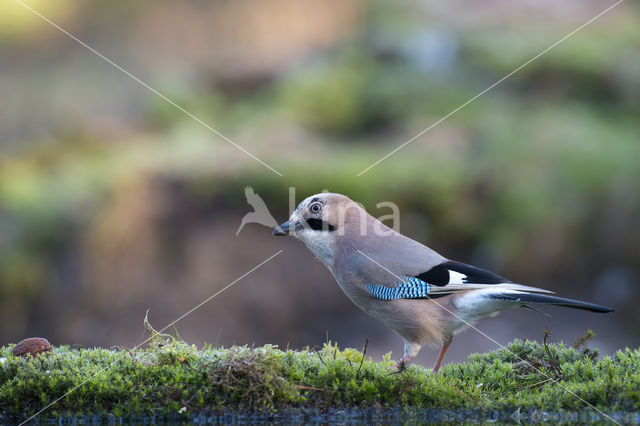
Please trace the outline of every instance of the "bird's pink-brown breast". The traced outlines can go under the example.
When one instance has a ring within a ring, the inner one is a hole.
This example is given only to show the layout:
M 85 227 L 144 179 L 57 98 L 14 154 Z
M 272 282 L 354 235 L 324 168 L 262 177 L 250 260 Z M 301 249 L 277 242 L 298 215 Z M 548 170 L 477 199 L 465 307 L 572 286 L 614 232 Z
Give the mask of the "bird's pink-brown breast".
M 448 318 L 452 316 L 447 312 L 454 309 L 448 297 L 439 298 L 437 301 L 428 299 L 410 299 L 382 300 L 372 297 L 366 289 L 363 283 L 376 279 L 369 277 L 362 277 L 362 271 L 356 265 L 362 264 L 363 259 L 354 258 L 352 256 L 363 256 L 358 253 L 350 253 L 341 259 L 353 258 L 349 261 L 339 262 L 333 268 L 334 275 L 340 287 L 350 300 L 360 308 L 392 329 L 401 336 L 409 341 L 433 345 L 440 345 L 449 337 Z M 340 260 L 340 255 L 336 256 Z

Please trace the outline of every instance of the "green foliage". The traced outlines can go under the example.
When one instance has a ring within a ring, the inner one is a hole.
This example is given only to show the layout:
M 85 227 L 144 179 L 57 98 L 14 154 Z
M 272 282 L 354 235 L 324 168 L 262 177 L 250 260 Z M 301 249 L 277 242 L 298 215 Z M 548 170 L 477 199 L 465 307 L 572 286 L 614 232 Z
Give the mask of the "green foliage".
M 515 340 L 508 348 L 484 354 L 473 354 L 466 363 L 446 365 L 437 375 L 419 366 L 412 366 L 401 373 L 391 373 L 389 356 L 379 363 L 355 349 L 340 350 L 336 344 L 328 343 L 318 350 L 284 351 L 269 345 L 257 348 L 242 347 L 197 349 L 177 339 L 156 334 L 147 349 L 123 350 L 91 349 L 73 350 L 68 347 L 58 347 L 50 354 L 21 358 L 11 356 L 11 345 L 0 348 L 0 414 L 25 418 L 60 397 L 47 416 L 93 413 L 99 415 L 132 416 L 141 415 L 188 416 L 193 413 L 232 410 L 248 412 L 282 409 L 328 409 L 336 407 L 466 410 L 586 410 L 585 401 L 606 412 L 636 409 L 639 400 L 640 374 L 640 351 L 628 349 L 597 361 L 595 354 L 582 348 L 584 342 L 576 342 L 577 347 Z
M 390 67 L 379 67 L 370 55 L 361 53 L 367 49 L 347 49 L 346 53 L 337 56 L 328 63 L 322 63 L 308 70 L 282 88 L 284 104 L 290 108 L 304 124 L 315 130 L 333 135 L 351 136 L 388 126 L 400 117 L 410 99 L 408 95 L 410 88 L 407 81 L 399 76 L 407 73 L 407 69 Z
M 45 132 L 19 132 L 15 150 L 1 149 L 0 168 L 0 299 L 33 306 L 60 282 L 51 271 L 60 269 L 59 251 L 84 246 L 83 236 L 94 234 L 104 211 L 112 212 L 117 222 L 133 216 L 129 208 L 112 211 L 118 194 L 152 185 L 158 190 L 149 196 L 161 198 L 172 190 L 161 186 L 168 181 L 192 192 L 179 208 L 197 211 L 210 204 L 219 210 L 232 205 L 239 217 L 246 211 L 243 187 L 252 184 L 271 208 L 286 214 L 288 185 L 297 187 L 298 200 L 325 188 L 346 194 L 374 209 L 373 202 L 392 200 L 405 212 L 416 213 L 428 219 L 432 229 L 430 240 L 448 245 L 439 248 L 458 257 L 481 241 L 507 255 L 506 264 L 536 262 L 545 274 L 554 266 L 544 259 L 534 259 L 525 242 L 529 235 L 561 232 L 567 257 L 578 252 L 581 257 L 563 260 L 568 264 L 588 263 L 596 274 L 607 266 L 608 255 L 624 264 L 637 265 L 638 215 L 633 214 L 640 204 L 640 146 L 637 142 L 639 102 L 636 46 L 640 37 L 635 11 L 620 13 L 571 37 L 361 176 L 355 175 L 451 112 L 577 26 L 578 16 L 526 19 L 506 7 L 492 24 L 467 26 L 477 11 L 460 20 L 441 21 L 430 8 L 374 2 L 355 36 L 281 74 L 263 87 L 235 97 L 210 86 L 207 66 L 185 62 L 185 74 L 202 77 L 184 80 L 158 76 L 159 91 L 286 175 L 277 176 L 159 97 L 153 96 L 131 115 L 133 132 L 113 132 L 86 119 L 61 123 Z M 8 3 L 0 7 L 0 34 L 7 31 L 8 41 L 34 30 L 37 17 L 19 5 Z M 90 12 L 126 26 L 125 22 L 101 11 L 123 7 L 119 2 L 96 3 L 78 12 L 74 0 L 65 0 L 65 17 L 91 22 Z M 68 70 L 51 64 L 39 78 L 58 75 L 57 90 L 76 86 L 76 80 L 98 78 L 97 72 L 85 77 L 71 61 Z M 625 238 L 612 237 L 585 253 L 583 235 L 609 235 L 608 223 L 625 222 Z M 33 7 L 56 18 L 48 2 L 34 0 Z M 70 98 L 78 109 L 92 110 L 77 93 Z M 126 5 L 127 15 L 133 17 L 146 9 Z M 28 69 L 18 86 L 31 87 Z M 44 125 L 34 118 L 28 120 L 36 129 Z M 132 194 L 134 200 L 144 200 L 144 194 Z M 105 23 L 96 28 L 119 28 Z M 138 34 L 136 27 L 122 34 Z

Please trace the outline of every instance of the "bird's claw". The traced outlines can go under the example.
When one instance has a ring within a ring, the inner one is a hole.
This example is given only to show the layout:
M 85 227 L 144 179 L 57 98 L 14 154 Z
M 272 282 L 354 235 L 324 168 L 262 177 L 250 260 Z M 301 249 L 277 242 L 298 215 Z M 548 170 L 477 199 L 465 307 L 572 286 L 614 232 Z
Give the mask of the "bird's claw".
M 401 373 L 406 369 L 407 365 L 407 360 L 403 357 L 395 363 L 394 364 L 391 369 L 393 370 L 392 374 L 396 374 Z

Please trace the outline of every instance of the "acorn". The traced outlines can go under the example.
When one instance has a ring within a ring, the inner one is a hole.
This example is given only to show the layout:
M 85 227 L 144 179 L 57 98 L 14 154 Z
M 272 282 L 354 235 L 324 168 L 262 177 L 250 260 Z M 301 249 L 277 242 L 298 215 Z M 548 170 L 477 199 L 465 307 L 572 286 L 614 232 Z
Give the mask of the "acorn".
M 34 357 L 39 353 L 47 352 L 51 352 L 52 350 L 50 342 L 46 338 L 35 337 L 31 338 L 27 338 L 21 341 L 14 346 L 12 350 L 12 356 L 23 356 L 30 355 Z

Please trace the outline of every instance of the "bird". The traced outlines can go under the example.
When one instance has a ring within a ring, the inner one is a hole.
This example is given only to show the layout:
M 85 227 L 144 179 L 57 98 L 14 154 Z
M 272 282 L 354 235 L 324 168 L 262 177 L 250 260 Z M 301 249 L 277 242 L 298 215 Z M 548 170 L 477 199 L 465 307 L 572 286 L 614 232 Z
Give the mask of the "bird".
M 396 332 L 404 341 L 404 354 L 391 368 L 402 372 L 424 345 L 441 348 L 432 372 L 437 373 L 455 334 L 472 325 L 484 316 L 495 316 L 502 310 L 518 307 L 527 307 L 536 310 L 535 305 L 555 305 L 601 313 L 612 312 L 611 308 L 587 302 L 554 296 L 552 291 L 513 282 L 493 272 L 447 258 L 428 247 L 386 226 L 345 195 L 334 193 L 320 193 L 308 197 L 299 204 L 287 221 L 273 229 L 273 236 L 292 236 L 304 242 L 310 250 L 329 270 L 346 296 L 357 306 Z
M 254 211 L 246 214 L 242 217 L 241 223 L 236 233 L 236 237 L 247 223 L 258 223 L 274 229 L 278 224 L 271 214 L 264 201 L 258 194 L 256 194 L 252 187 L 248 186 L 245 189 L 245 195 L 248 203 L 253 207 Z

